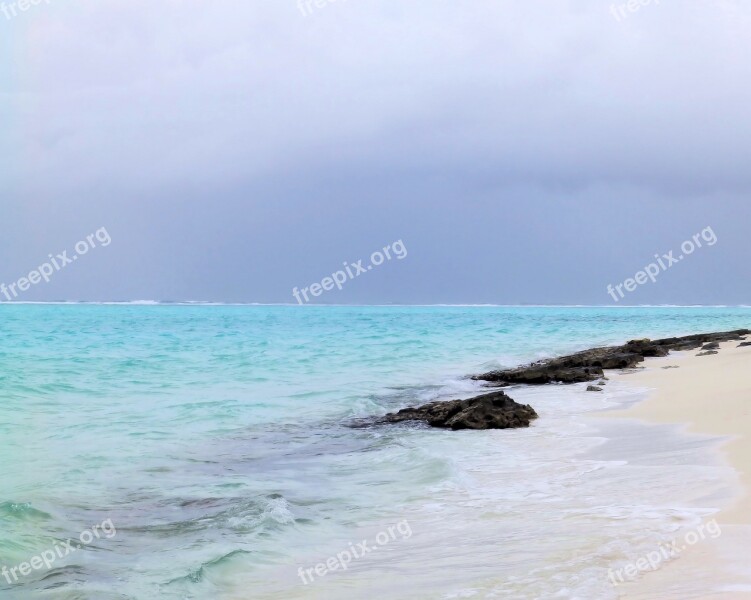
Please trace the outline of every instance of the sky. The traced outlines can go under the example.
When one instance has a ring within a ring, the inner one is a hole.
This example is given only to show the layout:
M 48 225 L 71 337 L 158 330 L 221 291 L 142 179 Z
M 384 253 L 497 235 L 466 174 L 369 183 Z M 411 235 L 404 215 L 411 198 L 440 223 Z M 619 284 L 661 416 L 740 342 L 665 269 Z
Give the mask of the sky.
M 381 0 L 107 0 L 45 0 L 22 11 L 16 2 L 0 1 L 0 284 L 16 286 L 10 301 L 201 300 L 219 302 L 297 303 L 291 291 L 311 286 L 399 241 L 407 252 L 308 299 L 313 304 L 751 304 L 751 167 L 751 60 L 751 4 L 727 0 L 646 0 L 632 11 L 625 4 L 596 0 L 476 0 L 472 2 Z M 716 238 L 615 301 L 606 289 L 623 283 L 649 264 L 709 227 Z M 103 228 L 109 238 L 38 283 L 18 283 L 39 267 Z

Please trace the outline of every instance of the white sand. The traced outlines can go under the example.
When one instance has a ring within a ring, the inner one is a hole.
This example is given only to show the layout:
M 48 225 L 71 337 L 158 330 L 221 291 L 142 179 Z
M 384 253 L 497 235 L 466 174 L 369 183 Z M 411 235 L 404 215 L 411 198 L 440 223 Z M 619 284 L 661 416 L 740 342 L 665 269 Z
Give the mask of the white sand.
M 609 416 L 633 418 L 662 423 L 686 423 L 687 431 L 727 437 L 720 450 L 739 474 L 745 489 L 734 504 L 719 513 L 716 519 L 723 532 L 715 539 L 706 539 L 688 548 L 675 560 L 631 583 L 622 584 L 618 589 L 623 598 L 644 599 L 730 599 L 751 598 L 751 347 L 738 348 L 738 342 L 722 343 L 719 355 L 696 357 L 697 351 L 672 354 L 668 357 L 647 359 L 644 370 L 631 374 L 607 374 L 611 379 L 653 389 L 648 399 L 624 411 L 610 412 Z M 663 368 L 674 365 L 680 368 Z

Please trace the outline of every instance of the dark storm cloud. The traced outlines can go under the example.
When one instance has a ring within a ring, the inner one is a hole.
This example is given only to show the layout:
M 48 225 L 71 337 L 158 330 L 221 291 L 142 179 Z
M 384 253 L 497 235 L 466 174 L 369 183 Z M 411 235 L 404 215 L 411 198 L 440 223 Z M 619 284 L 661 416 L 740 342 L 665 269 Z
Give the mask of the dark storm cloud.
M 651 257 L 711 224 L 721 240 L 714 249 L 634 295 L 633 302 L 743 302 L 748 297 L 748 247 L 738 225 L 750 215 L 744 195 L 751 191 L 749 118 L 749 8 L 734 2 L 654 2 L 618 21 L 607 2 L 542 2 L 410 3 L 368 0 L 328 3 L 304 16 L 294 1 L 209 2 L 128 1 L 42 4 L 1 24 L 4 61 L 0 102 L 5 130 L 0 185 L 2 204 L 0 280 L 16 279 L 50 252 L 61 250 L 104 224 L 113 236 L 112 245 L 58 280 L 28 292 L 28 299 L 192 298 L 235 301 L 292 301 L 290 289 L 316 281 L 346 260 L 357 259 L 397 239 L 404 239 L 410 257 L 353 283 L 326 302 L 609 302 L 603 287 L 621 281 Z

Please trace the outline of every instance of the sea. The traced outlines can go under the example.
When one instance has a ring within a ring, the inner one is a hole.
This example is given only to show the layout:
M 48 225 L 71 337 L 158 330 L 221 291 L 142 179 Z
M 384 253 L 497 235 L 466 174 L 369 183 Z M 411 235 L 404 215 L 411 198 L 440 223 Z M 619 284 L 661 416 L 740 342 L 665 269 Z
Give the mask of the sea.
M 272 306 L 142 302 L 99 304 L 0 304 L 0 597 L 4 600 L 207 600 L 565 598 L 618 598 L 612 571 L 646 555 L 679 534 L 711 519 L 738 491 L 737 475 L 720 459 L 715 438 L 687 434 L 681 427 L 607 418 L 607 412 L 644 400 L 649 390 L 610 381 L 601 395 L 586 391 L 586 384 L 509 388 L 509 396 L 533 406 L 540 417 L 527 429 L 452 432 L 415 424 L 353 427 L 390 411 L 442 399 L 468 398 L 488 390 L 470 375 L 601 345 L 650 338 L 751 327 L 750 307 Z

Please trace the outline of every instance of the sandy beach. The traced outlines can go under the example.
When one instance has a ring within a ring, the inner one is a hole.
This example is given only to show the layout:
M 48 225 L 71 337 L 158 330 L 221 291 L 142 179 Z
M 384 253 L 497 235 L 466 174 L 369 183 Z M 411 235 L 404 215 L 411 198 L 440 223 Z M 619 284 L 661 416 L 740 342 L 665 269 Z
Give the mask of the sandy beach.
M 608 373 L 611 380 L 651 389 L 648 399 L 626 410 L 609 413 L 612 417 L 644 420 L 648 422 L 685 424 L 687 432 L 716 436 L 721 439 L 717 449 L 737 472 L 742 485 L 737 498 L 715 516 L 723 532 L 714 539 L 702 539 L 700 543 L 688 547 L 678 557 L 655 571 L 645 573 L 636 581 L 618 585 L 622 598 L 681 598 L 751 598 L 751 577 L 747 552 L 751 541 L 751 347 L 740 347 L 737 341 L 721 343 L 718 355 L 698 356 L 699 351 L 678 352 L 666 357 L 646 359 L 643 369 L 628 373 Z M 706 590 L 697 595 L 697 587 Z

